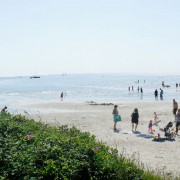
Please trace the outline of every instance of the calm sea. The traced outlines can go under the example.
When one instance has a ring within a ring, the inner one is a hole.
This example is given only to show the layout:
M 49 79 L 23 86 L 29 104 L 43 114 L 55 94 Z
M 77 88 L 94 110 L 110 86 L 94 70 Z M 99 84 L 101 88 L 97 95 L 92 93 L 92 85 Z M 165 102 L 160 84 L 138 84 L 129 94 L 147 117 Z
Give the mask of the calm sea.
M 6 105 L 9 107 L 14 107 L 19 104 L 23 104 L 41 102 L 56 102 L 60 101 L 60 93 L 63 92 L 67 95 L 64 96 L 64 101 L 71 102 L 79 102 L 94 101 L 98 103 L 104 103 L 128 101 L 154 101 L 154 93 L 155 89 L 163 89 L 164 93 L 164 99 L 167 100 L 172 101 L 172 99 L 180 100 L 180 87 L 176 89 L 176 83 L 180 84 L 180 76 L 168 76 L 146 75 L 133 75 L 111 74 L 83 74 L 79 75 L 56 75 L 42 76 L 38 78 L 31 79 L 30 77 L 16 77 L 0 78 L 0 107 Z M 162 80 L 166 84 L 164 85 L 169 85 L 169 88 L 162 88 Z M 143 89 L 143 95 L 137 91 L 138 86 Z M 129 86 L 134 88 L 134 91 L 128 91 Z

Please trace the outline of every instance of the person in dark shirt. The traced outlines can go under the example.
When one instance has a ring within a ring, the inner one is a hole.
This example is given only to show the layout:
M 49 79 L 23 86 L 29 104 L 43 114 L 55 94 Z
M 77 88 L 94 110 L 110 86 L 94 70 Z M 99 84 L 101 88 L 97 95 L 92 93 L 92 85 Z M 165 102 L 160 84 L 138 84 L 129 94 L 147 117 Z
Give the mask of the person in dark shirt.
M 138 110 L 139 109 L 135 108 L 133 113 L 131 115 L 132 129 L 133 132 L 135 130 L 136 132 L 138 124 L 139 120 L 139 115 Z

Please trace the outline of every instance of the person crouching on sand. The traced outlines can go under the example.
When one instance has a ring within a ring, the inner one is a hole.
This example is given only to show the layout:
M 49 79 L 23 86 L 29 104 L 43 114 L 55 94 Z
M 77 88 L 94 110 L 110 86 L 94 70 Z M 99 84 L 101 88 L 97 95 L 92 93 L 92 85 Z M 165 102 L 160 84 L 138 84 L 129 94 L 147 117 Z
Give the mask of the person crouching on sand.
M 117 122 L 121 121 L 121 115 L 120 117 L 117 107 L 118 109 L 118 105 L 114 105 L 114 108 L 112 114 L 113 114 L 114 122 L 114 130 L 117 130 L 117 126 L 116 128 L 117 125 Z
M 139 115 L 138 110 L 139 109 L 135 108 L 133 113 L 131 115 L 132 129 L 133 132 L 134 130 L 134 124 L 135 126 L 135 132 L 137 129 L 139 119 Z

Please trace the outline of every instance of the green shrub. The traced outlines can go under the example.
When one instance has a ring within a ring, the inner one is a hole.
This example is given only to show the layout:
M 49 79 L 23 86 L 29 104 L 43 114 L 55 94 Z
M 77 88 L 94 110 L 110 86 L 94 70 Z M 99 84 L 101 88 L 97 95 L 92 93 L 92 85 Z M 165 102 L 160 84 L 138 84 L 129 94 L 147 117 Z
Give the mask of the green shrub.
M 81 132 L 73 126 L 70 130 L 67 126 L 60 126 L 56 127 L 32 120 L 33 119 L 27 119 L 21 115 L 12 115 L 8 113 L 1 113 L 0 116 L 0 179 L 48 179 L 79 180 L 83 179 L 90 180 L 125 180 L 158 179 L 162 179 L 161 177 L 145 171 L 137 166 L 132 162 L 123 157 L 119 157 L 117 150 L 110 148 L 95 140 L 95 136 L 90 135 L 88 132 Z

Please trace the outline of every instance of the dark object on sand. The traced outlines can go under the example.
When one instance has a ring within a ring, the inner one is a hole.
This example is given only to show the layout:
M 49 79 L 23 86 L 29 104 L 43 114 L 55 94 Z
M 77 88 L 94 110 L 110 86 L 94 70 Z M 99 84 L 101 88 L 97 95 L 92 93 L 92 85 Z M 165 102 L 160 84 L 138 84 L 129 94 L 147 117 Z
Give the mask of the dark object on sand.
M 87 103 L 89 103 L 91 105 L 115 105 L 112 103 L 97 103 L 93 101 L 87 101 Z

